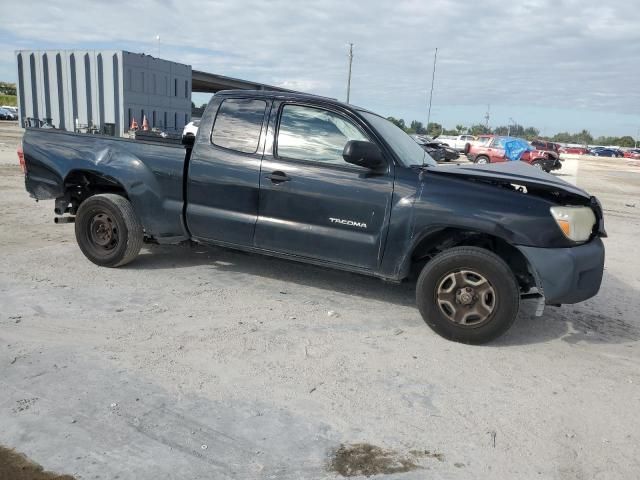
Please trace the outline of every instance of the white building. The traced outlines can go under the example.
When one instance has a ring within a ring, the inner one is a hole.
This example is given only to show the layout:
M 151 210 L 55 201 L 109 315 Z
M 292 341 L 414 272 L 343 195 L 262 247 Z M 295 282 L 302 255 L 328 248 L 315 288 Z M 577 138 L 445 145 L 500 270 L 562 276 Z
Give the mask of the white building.
M 73 131 L 78 125 L 81 129 L 93 125 L 99 130 L 112 127 L 116 135 L 122 136 L 128 129 L 134 118 L 141 128 L 145 114 L 151 128 L 155 127 L 167 130 L 180 130 L 190 121 L 191 111 L 192 70 L 190 66 L 127 51 L 63 50 L 29 51 L 16 51 L 18 74 L 18 101 L 21 124 L 31 118 L 43 120 L 48 119 L 57 128 Z

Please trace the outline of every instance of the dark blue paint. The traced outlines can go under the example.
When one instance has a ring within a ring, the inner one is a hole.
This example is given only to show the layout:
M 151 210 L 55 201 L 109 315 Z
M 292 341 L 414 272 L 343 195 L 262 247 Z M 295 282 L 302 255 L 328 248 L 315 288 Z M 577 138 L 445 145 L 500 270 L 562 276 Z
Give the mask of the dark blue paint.
M 264 253 L 398 280 L 407 277 L 415 247 L 427 237 L 448 228 L 485 233 L 520 248 L 545 284 L 554 273 L 554 266 L 571 264 L 576 272 L 600 268 L 585 259 L 584 251 L 592 258 L 603 258 L 604 250 L 598 238 L 579 248 L 563 236 L 549 212 L 550 206 L 562 203 L 596 205 L 587 193 L 563 181 L 519 162 L 481 166 L 437 167 L 408 166 L 416 159 L 400 159 L 401 153 L 393 149 L 363 115 L 361 110 L 326 98 L 282 93 L 233 91 L 215 95 L 206 110 L 191 154 L 186 156 L 183 147 L 27 128 L 23 144 L 28 171 L 25 188 L 37 199 L 57 198 L 65 194 L 65 181 L 73 171 L 95 172 L 121 185 L 143 223 L 146 233 L 160 242 L 173 243 L 188 239 Z M 276 143 L 279 113 L 286 102 L 326 108 L 354 123 L 382 152 L 387 167 L 374 171 L 350 164 L 336 165 L 276 157 Z M 261 98 L 267 103 L 256 153 L 242 153 L 213 145 L 210 136 L 221 101 L 230 98 Z M 598 289 L 601 276 L 589 273 L 589 285 L 576 286 L 576 275 L 554 288 L 557 298 L 573 300 Z M 523 185 L 529 193 L 519 192 L 498 183 Z M 331 218 L 350 220 L 361 225 L 348 225 L 332 222 Z M 600 220 L 600 234 L 604 235 L 600 209 L 594 208 Z M 543 262 L 545 252 L 558 261 Z

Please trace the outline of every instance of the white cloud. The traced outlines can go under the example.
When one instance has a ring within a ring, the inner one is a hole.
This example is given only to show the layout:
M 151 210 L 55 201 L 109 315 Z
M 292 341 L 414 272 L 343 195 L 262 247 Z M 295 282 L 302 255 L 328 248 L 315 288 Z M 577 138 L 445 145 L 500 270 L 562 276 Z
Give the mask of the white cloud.
M 385 113 L 423 111 L 430 82 L 434 47 L 440 47 L 434 99 L 439 105 L 526 105 L 636 113 L 640 111 L 638 87 L 640 48 L 640 10 L 628 0 L 528 0 L 509 4 L 496 0 L 473 2 L 461 0 L 411 0 L 352 2 L 333 0 L 307 2 L 286 0 L 204 1 L 108 1 L 66 0 L 63 7 L 49 1 L 16 3 L 4 13 L 0 39 L 7 49 L 46 47 L 113 46 L 156 54 L 155 35 L 161 35 L 160 56 L 190 64 L 195 68 L 340 98 L 345 97 L 347 68 L 347 42 L 355 42 L 352 89 L 352 101 Z M 13 61 L 0 56 L 0 74 L 14 73 Z

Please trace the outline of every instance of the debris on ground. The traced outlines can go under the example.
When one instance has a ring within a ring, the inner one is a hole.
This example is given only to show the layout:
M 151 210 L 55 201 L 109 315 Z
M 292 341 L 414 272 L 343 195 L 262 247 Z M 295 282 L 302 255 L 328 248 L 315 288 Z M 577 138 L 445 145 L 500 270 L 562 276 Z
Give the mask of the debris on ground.
M 429 450 L 412 450 L 411 449 L 410 454 L 418 458 L 423 457 L 428 458 L 432 458 L 436 459 L 441 462 L 444 462 L 445 458 L 444 454 L 436 452 L 432 452 Z
M 327 313 L 327 316 L 331 317 L 336 318 L 340 316 L 338 312 L 331 310 L 330 309 Z
M 374 445 L 366 443 L 358 443 L 347 445 L 343 444 L 335 451 L 330 461 L 329 468 L 331 471 L 336 472 L 345 477 L 360 476 L 368 476 L 386 474 L 404 473 L 421 468 L 411 456 L 404 456 L 399 454 L 393 450 L 386 450 Z
M 487 432 L 491 437 L 491 439 L 493 448 L 497 447 L 496 446 L 496 440 L 497 432 L 495 431 L 489 431 Z
M 0 479 L 17 480 L 74 480 L 74 477 L 67 475 L 61 475 L 51 472 L 46 471 L 39 465 L 31 461 L 24 455 L 7 448 L 0 446 Z

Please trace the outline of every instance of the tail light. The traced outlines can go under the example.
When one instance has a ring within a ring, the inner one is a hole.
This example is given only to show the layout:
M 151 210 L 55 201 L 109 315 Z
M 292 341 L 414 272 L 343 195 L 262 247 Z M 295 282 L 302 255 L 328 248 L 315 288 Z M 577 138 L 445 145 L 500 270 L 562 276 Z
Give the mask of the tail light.
M 17 154 L 19 159 L 19 163 L 23 174 L 27 173 L 26 163 L 25 162 L 23 148 L 22 144 L 20 144 L 17 149 Z

